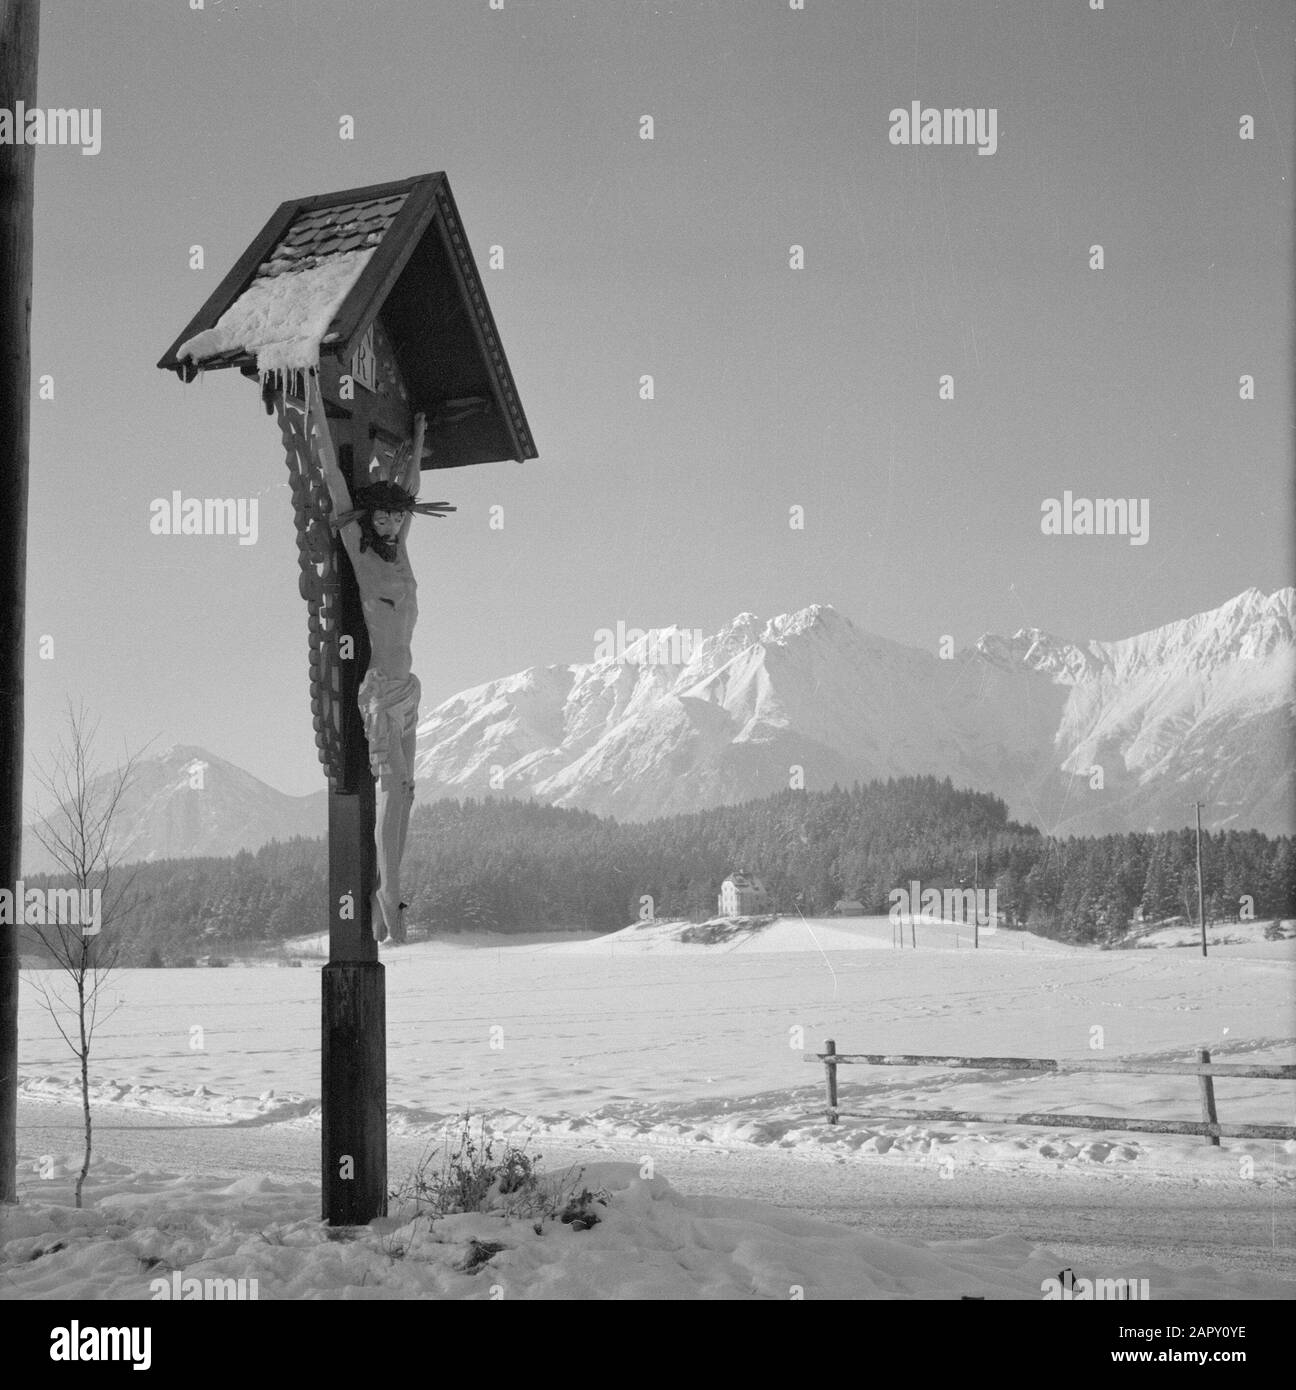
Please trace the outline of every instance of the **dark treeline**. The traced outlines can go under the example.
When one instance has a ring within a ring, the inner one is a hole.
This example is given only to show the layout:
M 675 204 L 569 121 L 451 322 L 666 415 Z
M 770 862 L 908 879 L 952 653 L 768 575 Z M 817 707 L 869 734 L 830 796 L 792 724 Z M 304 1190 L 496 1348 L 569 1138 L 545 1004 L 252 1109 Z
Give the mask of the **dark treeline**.
M 1133 921 L 1196 916 L 1195 836 L 1193 830 L 1057 840 L 1009 820 L 1004 802 L 990 795 L 954 789 L 948 779 L 906 778 L 827 792 L 790 791 L 745 804 L 626 825 L 585 813 L 508 800 L 442 801 L 419 807 L 412 818 L 403 878 L 412 931 L 523 931 L 549 927 L 615 930 L 651 912 L 655 917 L 704 919 L 715 914 L 720 880 L 739 866 L 763 878 L 775 911 L 824 915 L 841 898 L 858 899 L 870 912 L 887 913 L 891 891 L 916 879 L 926 888 L 980 887 L 997 889 L 1000 924 L 1080 943 L 1109 941 L 1124 935 Z M 124 964 L 190 963 L 194 958 L 251 953 L 259 944 L 326 930 L 326 862 L 324 841 L 296 839 L 224 859 L 174 860 L 139 866 L 134 885 L 137 907 L 120 926 Z M 1203 837 L 1206 910 L 1211 921 L 1296 916 L 1296 870 L 1291 839 L 1230 830 Z

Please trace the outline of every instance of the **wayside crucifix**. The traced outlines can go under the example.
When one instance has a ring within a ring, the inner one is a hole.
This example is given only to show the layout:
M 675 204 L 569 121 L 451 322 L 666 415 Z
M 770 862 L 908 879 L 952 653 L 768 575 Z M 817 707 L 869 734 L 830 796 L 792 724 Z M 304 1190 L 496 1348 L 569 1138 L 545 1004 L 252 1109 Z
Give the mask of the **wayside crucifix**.
M 206 370 L 232 366 L 258 382 L 266 410 L 277 416 L 290 476 L 298 547 L 299 589 L 307 604 L 311 704 L 318 752 L 329 786 L 329 962 L 322 973 L 323 1215 L 333 1225 L 360 1224 L 386 1212 L 385 987 L 378 942 L 406 940 L 400 869 L 414 792 L 414 746 L 421 686 L 412 669 L 412 639 L 417 613 L 416 584 L 406 545 L 412 516 L 442 517 L 455 508 L 417 499 L 422 471 L 538 456 L 446 177 L 436 173 L 390 183 L 283 202 L 158 364 L 189 382 Z

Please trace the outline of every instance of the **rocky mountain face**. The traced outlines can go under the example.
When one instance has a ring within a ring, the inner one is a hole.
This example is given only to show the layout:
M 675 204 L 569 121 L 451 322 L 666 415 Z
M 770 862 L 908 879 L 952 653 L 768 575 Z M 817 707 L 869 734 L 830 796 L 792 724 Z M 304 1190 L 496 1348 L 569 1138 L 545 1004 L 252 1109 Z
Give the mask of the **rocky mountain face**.
M 985 638 L 949 659 L 867 634 L 831 608 L 817 605 L 766 621 L 746 612 L 698 644 L 671 629 L 649 633 L 617 656 L 587 664 L 538 667 L 462 692 L 429 712 L 418 728 L 418 766 L 422 795 L 522 795 L 631 820 L 758 797 L 787 787 L 930 773 L 1004 797 L 1012 814 L 1052 833 L 1089 834 L 1178 827 L 1192 821 L 1192 800 L 1203 800 L 1208 824 L 1291 834 L 1294 826 L 1292 752 L 1296 718 L 1296 589 L 1267 596 L 1251 589 L 1218 608 L 1118 642 L 1068 642 L 1035 629 Z
M 1192 801 L 1203 801 L 1205 825 L 1296 834 L 1296 589 L 1267 596 L 1253 588 L 1217 608 L 1123 640 L 1072 642 L 1029 628 L 1007 637 L 990 635 L 948 658 L 868 634 L 830 607 L 817 605 L 766 620 L 746 612 L 699 642 L 675 629 L 653 630 L 614 655 L 586 664 L 540 666 L 461 692 L 427 713 L 418 727 L 419 797 L 515 795 L 632 820 L 748 800 L 798 785 L 813 789 L 877 778 L 930 774 L 1004 798 L 1012 816 L 1055 834 L 1097 834 L 1182 827 L 1193 820 Z M 143 764 L 118 818 L 117 854 L 125 860 L 225 855 L 296 835 L 322 836 L 327 826 L 326 796 L 289 797 L 197 746 L 177 746 Z M 30 875 L 52 867 L 29 833 L 23 870 Z

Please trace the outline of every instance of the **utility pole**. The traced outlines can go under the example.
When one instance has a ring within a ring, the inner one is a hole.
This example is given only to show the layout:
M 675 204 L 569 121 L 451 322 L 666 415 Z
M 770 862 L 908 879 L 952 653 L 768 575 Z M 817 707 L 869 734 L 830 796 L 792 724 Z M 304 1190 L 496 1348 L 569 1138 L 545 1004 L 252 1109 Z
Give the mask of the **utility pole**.
M 4 500 L 0 510 L 0 886 L 12 892 L 21 873 L 26 540 L 30 398 L 30 320 L 32 269 L 32 238 L 35 149 L 14 130 L 14 143 L 0 145 L 0 493 Z M 19 931 L 15 923 L 0 925 L 0 1203 L 18 1201 L 16 1159 L 18 972 Z M 0 107 L 16 114 L 19 104 L 36 107 L 39 0 L 0 0 Z
M 1201 951 L 1203 957 L 1208 956 L 1204 906 L 1201 829 L 1201 810 L 1204 803 L 1194 802 L 1196 814 L 1196 868 L 1198 892 Z
M 979 949 L 979 851 L 974 849 L 974 949 Z

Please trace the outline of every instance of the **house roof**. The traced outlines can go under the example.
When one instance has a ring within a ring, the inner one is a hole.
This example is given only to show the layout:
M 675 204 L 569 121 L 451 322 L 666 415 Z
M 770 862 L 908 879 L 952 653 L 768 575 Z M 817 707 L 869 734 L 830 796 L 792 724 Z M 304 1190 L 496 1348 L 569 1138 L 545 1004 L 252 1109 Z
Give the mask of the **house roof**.
M 297 344 L 346 364 L 379 314 L 410 394 L 410 410 L 427 414 L 431 467 L 453 467 L 499 460 L 536 458 L 536 449 L 445 173 L 439 172 L 400 181 L 289 200 L 282 203 L 157 365 L 191 382 L 201 370 L 235 367 L 253 377 L 283 347 L 274 334 L 298 334 Z

